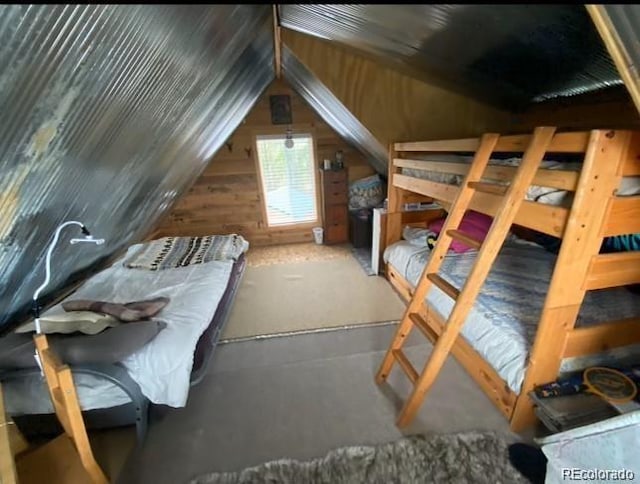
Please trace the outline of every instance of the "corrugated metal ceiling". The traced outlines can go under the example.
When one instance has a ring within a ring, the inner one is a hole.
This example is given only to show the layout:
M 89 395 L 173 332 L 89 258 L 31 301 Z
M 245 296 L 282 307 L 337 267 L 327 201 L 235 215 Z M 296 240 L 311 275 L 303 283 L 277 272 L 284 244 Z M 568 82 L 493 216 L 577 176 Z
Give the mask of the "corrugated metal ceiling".
M 76 233 L 65 234 L 53 255 L 53 276 L 49 291 L 62 287 L 71 275 L 139 240 L 204 168 L 212 156 L 241 121 L 274 77 L 271 6 L 229 5 L 5 5 L 0 8 L 0 107 L 3 119 L 0 130 L 0 327 L 28 309 L 33 290 L 44 280 L 43 256 L 56 225 L 67 219 L 82 220 L 95 235 L 106 239 L 104 246 L 69 245 L 67 240 Z
M 284 27 L 336 42 L 374 56 L 386 63 L 405 68 L 409 73 L 421 75 L 430 80 L 437 79 L 452 88 L 486 101 L 494 102 L 504 107 L 519 108 L 531 103 L 557 97 L 569 96 L 623 84 L 583 5 L 338 5 L 280 5 L 281 23 Z
M 56 248 L 51 290 L 62 287 L 74 275 L 139 240 L 193 181 L 274 78 L 271 6 L 255 5 L 0 5 L 0 106 L 3 120 L 0 130 L 0 330 L 28 309 L 31 295 L 42 280 L 44 251 L 57 224 L 71 218 L 84 221 L 96 236 L 106 238 L 105 246 L 69 246 L 65 241 Z M 509 108 L 560 96 L 569 96 L 622 84 L 619 76 L 582 5 L 280 5 L 281 26 L 337 42 L 423 77 L 440 79 L 462 91 Z M 385 151 L 351 113 L 285 48 L 283 54 L 285 76 L 330 125 L 368 156 L 379 171 Z

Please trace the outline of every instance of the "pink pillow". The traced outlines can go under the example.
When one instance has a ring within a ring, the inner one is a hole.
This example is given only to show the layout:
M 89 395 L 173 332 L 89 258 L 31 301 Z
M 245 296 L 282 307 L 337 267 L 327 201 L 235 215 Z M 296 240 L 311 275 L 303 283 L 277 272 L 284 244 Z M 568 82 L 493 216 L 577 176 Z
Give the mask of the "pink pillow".
M 472 210 L 468 210 L 463 217 L 460 227 L 461 231 L 480 241 L 484 241 L 487 234 L 493 221 L 492 217 Z M 450 250 L 458 253 L 462 253 L 473 249 L 460 241 L 454 240 L 450 246 Z M 446 219 L 442 218 L 429 223 L 428 228 L 439 235 L 441 231 Z

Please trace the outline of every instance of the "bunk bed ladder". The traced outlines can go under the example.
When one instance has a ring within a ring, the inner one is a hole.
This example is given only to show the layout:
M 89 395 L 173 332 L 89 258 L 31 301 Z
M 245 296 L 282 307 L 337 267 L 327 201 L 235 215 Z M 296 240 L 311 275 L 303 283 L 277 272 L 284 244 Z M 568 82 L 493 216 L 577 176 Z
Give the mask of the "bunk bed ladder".
M 404 427 L 412 421 L 426 394 L 433 384 L 443 365 L 477 297 L 518 211 L 555 132 L 553 127 L 536 128 L 522 160 L 509 186 L 503 186 L 482 181 L 483 174 L 499 138 L 498 134 L 487 134 L 482 137 L 471 167 L 452 205 L 428 264 L 423 272 L 401 322 L 376 376 L 376 381 L 381 385 L 386 379 L 396 361 L 414 385 L 413 392 L 405 404 L 397 420 L 398 427 Z M 500 196 L 502 200 L 488 234 L 482 243 L 458 229 L 474 195 L 478 191 Z M 456 288 L 437 274 L 453 240 L 458 240 L 480 250 L 462 289 Z M 424 300 L 433 284 L 456 301 L 440 335 L 425 321 L 421 314 L 425 310 Z M 417 372 L 402 350 L 402 345 L 415 325 L 435 344 L 432 352 L 421 373 Z

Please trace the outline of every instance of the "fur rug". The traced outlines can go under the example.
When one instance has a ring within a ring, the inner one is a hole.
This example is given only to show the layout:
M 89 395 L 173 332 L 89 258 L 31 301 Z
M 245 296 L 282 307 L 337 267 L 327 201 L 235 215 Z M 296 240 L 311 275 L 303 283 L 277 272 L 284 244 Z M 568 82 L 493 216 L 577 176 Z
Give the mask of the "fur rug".
M 330 452 L 324 457 L 304 462 L 288 459 L 282 459 L 266 463 L 234 473 L 213 473 L 197 477 L 189 484 L 291 484 L 306 483 L 321 484 L 396 483 L 400 484 L 437 483 L 528 483 L 509 463 L 507 447 L 513 442 L 496 433 L 469 432 L 465 433 L 407 437 L 397 441 L 376 446 L 359 446 L 339 448 Z

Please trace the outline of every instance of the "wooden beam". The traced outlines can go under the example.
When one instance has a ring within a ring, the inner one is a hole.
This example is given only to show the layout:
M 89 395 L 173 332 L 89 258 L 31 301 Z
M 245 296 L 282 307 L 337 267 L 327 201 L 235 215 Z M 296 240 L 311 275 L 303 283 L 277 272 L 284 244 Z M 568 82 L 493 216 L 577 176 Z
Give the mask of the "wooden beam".
M 107 478 L 94 457 L 86 430 L 71 371 L 69 367 L 61 362 L 57 355 L 53 353 L 49 347 L 46 335 L 39 334 L 34 336 L 34 341 L 39 357 L 55 412 L 65 432 L 73 442 L 82 465 L 95 484 L 109 484 Z
M 400 152 L 405 151 L 450 152 L 475 152 L 479 146 L 479 138 L 469 138 L 467 139 L 460 139 L 416 142 L 396 143 L 395 150 Z M 590 134 L 589 130 L 580 132 L 566 133 L 560 133 L 555 135 L 549 147 L 548 152 L 553 153 L 582 153 L 586 152 L 589 142 Z M 532 135 L 514 135 L 510 136 L 501 136 L 493 152 L 524 152 L 527 148 L 532 138 Z
M 572 331 L 585 295 L 584 282 L 587 277 L 589 264 L 593 256 L 599 253 L 602 242 L 601 234 L 611 195 L 620 182 L 619 168 L 628 150 L 631 133 L 624 131 L 610 131 L 594 130 L 589 142 L 589 149 L 585 156 L 569 219 L 567 223 L 536 333 L 520 394 L 511 422 L 511 430 L 519 431 L 535 421 L 533 403 L 527 395 L 536 385 L 552 381 L 557 377 L 565 350 L 568 334 Z
M 562 207 L 528 201 L 523 201 L 514 223 L 557 237 L 561 237 L 568 217 L 568 210 Z M 453 185 L 444 184 L 398 174 L 394 174 L 393 179 L 393 186 L 416 192 L 433 198 L 445 204 L 451 204 L 460 188 Z M 493 216 L 497 213 L 502 197 L 485 193 L 476 193 L 470 205 L 471 209 Z
M 4 399 L 1 384 L 0 387 L 0 483 L 15 484 L 18 482 L 17 477 L 13 451 L 11 445 L 9 425 L 14 423 L 8 418 L 5 412 Z
M 510 418 L 512 411 L 517 399 L 517 395 L 511 391 L 508 385 L 485 359 L 481 357 L 467 341 L 464 337 L 460 335 L 452 349 L 452 354 L 483 390 L 487 396 L 507 418 Z M 415 288 L 389 263 L 386 270 L 387 277 L 392 286 L 406 303 L 410 301 Z M 426 307 L 420 314 L 429 328 L 429 333 L 439 336 L 442 332 L 445 322 L 440 316 L 427 302 Z
M 274 41 L 274 60 L 276 77 L 279 79 L 281 78 L 281 64 L 281 48 L 282 44 L 281 39 L 281 28 L 279 25 L 278 8 L 276 4 L 272 4 L 273 14 Z
M 637 71 L 638 66 L 634 66 L 632 61 L 621 40 L 606 10 L 604 5 L 586 5 L 587 10 L 617 68 L 623 80 L 625 85 L 631 96 L 637 109 L 640 111 L 640 84 Z
M 608 212 L 603 229 L 603 237 L 636 233 L 640 232 L 640 196 L 630 196 L 628 197 L 615 197 L 611 199 Z
M 566 170 L 559 170 L 539 169 L 534 178 L 533 185 L 556 188 L 571 191 L 575 191 L 578 182 L 579 172 Z M 466 175 L 471 165 L 466 163 L 443 162 L 424 160 L 402 159 L 397 158 L 393 160 L 395 166 L 413 169 L 446 173 L 461 175 Z M 511 181 L 516 173 L 517 167 L 513 166 L 505 166 L 493 165 L 486 168 L 483 178 L 507 181 Z
M 631 318 L 623 320 L 604 323 L 594 326 L 574 329 L 568 333 L 566 346 L 563 357 L 567 358 L 602 352 L 614 348 L 628 345 L 636 343 L 640 343 L 640 318 Z
M 402 198 L 403 192 L 399 189 L 389 182 L 387 192 L 388 206 L 386 221 L 386 227 L 385 238 L 381 248 L 381 252 L 390 245 L 400 240 L 402 236 Z M 394 166 L 392 160 L 396 158 L 397 154 L 393 147 L 393 143 L 389 145 L 388 166 L 388 180 L 392 180 L 395 175 L 400 172 L 399 168 Z
M 593 256 L 591 261 L 587 277 L 585 281 L 584 289 L 591 290 L 640 283 L 640 252 L 623 252 L 619 253 L 603 254 Z
M 448 151 L 474 152 L 478 149 L 480 142 L 479 138 L 470 138 L 466 139 L 442 140 L 435 141 L 413 142 L 395 143 L 395 151 L 429 151 L 433 152 Z
M 634 130 L 631 135 L 631 140 L 623 163 L 621 167 L 620 174 L 623 176 L 640 176 L 640 132 Z

